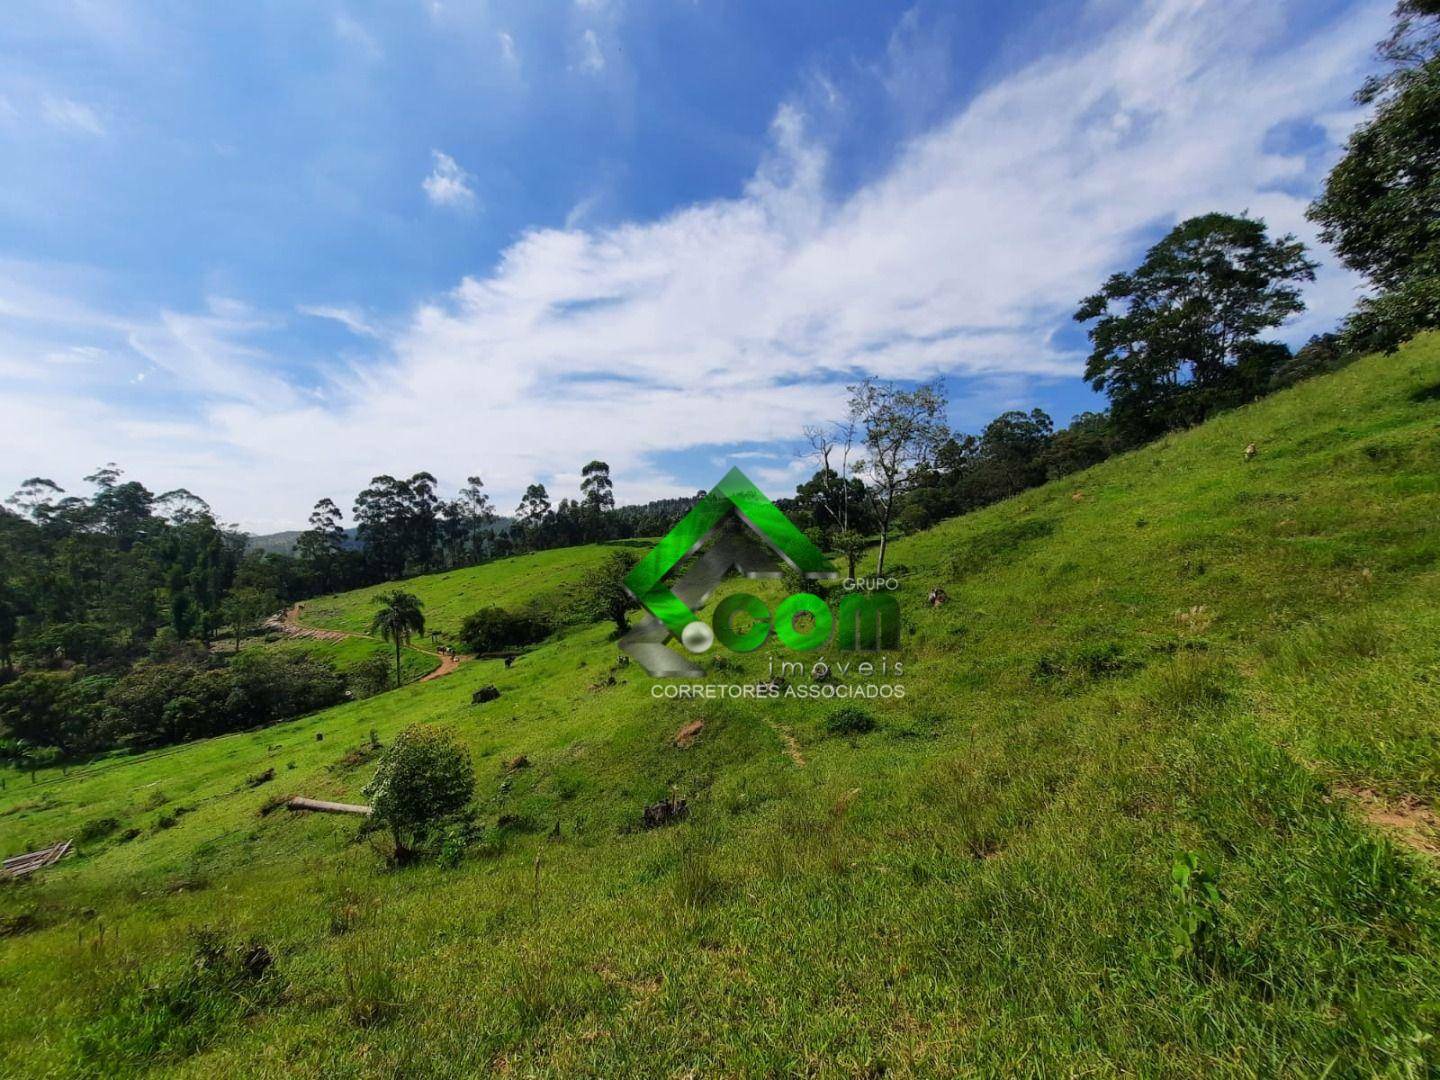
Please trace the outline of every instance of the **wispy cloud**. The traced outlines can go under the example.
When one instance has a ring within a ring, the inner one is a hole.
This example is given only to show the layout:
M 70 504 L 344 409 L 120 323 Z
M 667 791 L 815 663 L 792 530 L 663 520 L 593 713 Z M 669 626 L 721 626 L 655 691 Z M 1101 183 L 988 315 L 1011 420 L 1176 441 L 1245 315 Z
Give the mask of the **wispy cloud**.
M 471 185 L 473 178 L 449 155 L 438 150 L 433 150 L 433 170 L 422 182 L 422 188 L 433 205 L 451 207 L 468 207 L 475 205 L 476 197 Z
M 565 231 L 573 230 L 584 224 L 598 205 L 601 199 L 601 194 L 597 192 L 586 196 L 575 203 L 567 213 L 564 224 Z
M 383 50 L 374 35 L 363 25 L 353 17 L 343 11 L 334 16 L 334 28 L 337 36 L 350 45 L 368 60 L 378 60 L 383 58 Z
M 1360 9 L 1302 40 L 1289 40 L 1273 0 L 1159 0 L 1111 31 L 1014 71 L 908 141 L 891 165 L 857 190 L 839 195 L 831 188 L 828 150 L 799 103 L 777 108 L 766 153 L 741 191 L 649 219 L 588 228 L 579 213 L 564 228 L 527 231 L 490 268 L 421 305 L 395 330 L 381 330 L 368 365 L 332 369 L 320 400 L 275 375 L 264 348 L 264 315 L 219 305 L 198 316 L 169 315 L 113 335 L 159 369 L 143 392 L 160 382 L 191 395 L 194 434 L 125 431 L 137 408 L 34 391 L 0 395 L 0 459 L 25 476 L 53 461 L 127 460 L 158 484 L 190 486 L 251 523 L 295 522 L 319 495 L 347 496 L 374 473 L 429 469 L 448 479 L 482 471 L 501 503 L 510 506 L 528 481 L 567 476 L 592 456 L 610 461 L 625 501 L 694 489 L 666 471 L 670 454 L 740 445 L 754 453 L 793 439 L 805 424 L 838 415 L 846 381 L 863 371 L 906 380 L 945 374 L 998 411 L 1039 379 L 1077 378 L 1081 358 L 1055 342 L 1079 297 L 1135 258 L 1158 229 L 1195 212 L 1245 209 L 1314 242 L 1302 210 L 1335 149 L 1299 160 L 1267 148 L 1275 125 L 1342 115 L 1385 23 L 1385 3 Z M 1348 308 L 1355 282 L 1330 265 L 1307 295 L 1313 311 L 1293 332 L 1324 328 Z M 438 205 L 463 206 L 474 200 L 470 177 L 439 150 L 424 191 Z M 350 307 L 315 305 L 307 314 L 370 325 Z M 765 477 L 788 484 L 801 466 L 776 457 Z M 357 431 L 395 433 L 386 446 L 354 437 Z
M 96 136 L 105 134 L 105 128 L 96 112 L 88 105 L 63 97 L 44 95 L 40 102 L 40 115 L 44 121 L 54 127 L 73 132 Z
M 356 335 L 373 338 L 380 336 L 380 332 L 369 322 L 361 312 L 354 308 L 335 305 L 299 305 L 296 309 L 298 313 L 339 323 Z
M 586 29 L 582 34 L 580 40 L 580 53 L 579 66 L 582 71 L 593 73 L 598 73 L 604 70 L 606 66 L 606 58 L 601 48 L 598 36 L 593 29 Z
M 508 32 L 503 30 L 496 33 L 502 60 L 511 67 L 518 67 L 520 60 L 513 36 Z

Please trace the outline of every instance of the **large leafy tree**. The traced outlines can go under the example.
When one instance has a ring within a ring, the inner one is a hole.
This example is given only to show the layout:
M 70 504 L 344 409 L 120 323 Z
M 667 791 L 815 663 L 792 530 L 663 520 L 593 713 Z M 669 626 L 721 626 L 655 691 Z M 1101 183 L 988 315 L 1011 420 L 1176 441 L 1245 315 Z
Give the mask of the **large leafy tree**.
M 84 479 L 96 486 L 97 490 L 90 503 L 93 518 L 101 530 L 112 537 L 121 551 L 127 551 L 137 542 L 154 531 L 153 526 L 157 520 L 151 512 L 156 499 L 147 488 L 135 481 L 122 481 L 123 471 L 113 463 L 109 463 Z
M 484 490 L 484 483 L 479 475 L 471 475 L 455 499 L 442 503 L 440 510 L 440 527 L 449 565 L 463 565 L 481 560 L 485 554 L 489 527 L 496 517 L 490 497 Z
M 516 520 L 523 528 L 537 528 L 552 511 L 548 493 L 544 485 L 539 483 L 533 483 L 528 486 L 515 512 Z
M 411 563 L 420 570 L 431 568 L 439 538 L 437 520 L 440 502 L 436 493 L 437 479 L 429 472 L 418 472 L 405 481 L 386 475 L 376 477 L 357 496 L 353 511 L 359 537 L 363 543 L 366 561 L 382 576 L 391 579 L 401 576 Z
M 1355 96 L 1359 103 L 1368 104 L 1384 100 L 1393 95 L 1428 62 L 1440 54 L 1440 0 L 1399 0 L 1394 10 L 1394 22 L 1390 35 L 1377 46 L 1377 55 L 1385 66 L 1383 70 L 1367 79 Z
M 46 520 L 54 508 L 54 497 L 64 494 L 64 489 L 52 480 L 42 477 L 31 477 L 23 482 L 21 487 L 5 502 L 33 521 L 42 522 Z
M 19 603 L 4 583 L 0 580 L 0 675 L 8 676 L 13 672 L 12 649 L 18 628 L 19 618 Z
M 222 601 L 220 609 L 234 639 L 236 655 L 241 651 L 243 635 L 279 609 L 280 603 L 275 595 L 253 588 L 236 588 Z
M 1109 394 L 1115 425 L 1134 441 L 1201 419 L 1210 409 L 1244 399 L 1252 381 L 1269 374 L 1253 372 L 1253 359 L 1276 360 L 1274 352 L 1256 352 L 1263 334 L 1304 309 L 1297 284 L 1313 279 L 1315 266 L 1293 235 L 1271 239 L 1262 220 L 1213 212 L 1183 221 L 1149 251 L 1136 270 L 1112 275 L 1099 291 L 1083 300 L 1074 316 L 1078 322 L 1095 322 L 1088 332 L 1093 348 L 1084 373 L 1096 390 Z
M 1056 432 L 1044 453 L 1045 475 L 1047 479 L 1062 477 L 1097 464 L 1110 456 L 1114 451 L 1114 437 L 1109 417 L 1106 413 L 1086 412 L 1073 417 L 1068 427 Z
M 1017 410 L 1008 411 L 995 418 L 983 430 L 978 443 L 975 472 L 986 502 L 1006 498 L 1045 480 L 1045 456 L 1053 436 L 1053 422 L 1049 415 L 1037 408 L 1027 413 Z
M 296 541 L 296 553 L 315 584 L 322 591 L 331 591 L 339 586 L 345 536 L 342 511 L 328 496 L 316 502 L 308 521 L 310 528 L 302 533 Z
M 623 549 L 613 552 L 584 575 L 578 587 L 577 607 L 582 613 L 596 619 L 604 618 L 614 623 L 617 635 L 628 632 L 628 613 L 639 609 L 639 604 L 623 582 L 638 560 L 638 552 Z
M 424 634 L 425 623 L 421 601 L 414 595 L 400 589 L 376 597 L 376 603 L 380 605 L 371 622 L 368 632 L 394 644 L 395 655 L 396 687 L 401 686 L 401 648 L 409 643 L 413 635 Z
M 1440 0 L 1411 0 L 1398 6 L 1396 33 L 1381 46 L 1381 56 L 1391 62 L 1391 71 L 1368 82 L 1357 96 L 1364 102 L 1379 102 L 1374 114 L 1351 134 L 1344 155 L 1329 175 L 1321 195 L 1310 207 L 1309 216 L 1321 226 L 1321 234 L 1348 267 L 1365 275 L 1376 286 L 1377 294 L 1362 301 L 1347 324 L 1345 336 L 1350 347 L 1391 349 L 1419 331 L 1440 326 Z
M 854 476 L 842 476 L 832 468 L 823 467 L 808 480 L 797 486 L 795 499 L 800 508 L 808 512 L 816 525 L 827 535 L 848 531 L 862 532 L 870 526 L 864 483 Z

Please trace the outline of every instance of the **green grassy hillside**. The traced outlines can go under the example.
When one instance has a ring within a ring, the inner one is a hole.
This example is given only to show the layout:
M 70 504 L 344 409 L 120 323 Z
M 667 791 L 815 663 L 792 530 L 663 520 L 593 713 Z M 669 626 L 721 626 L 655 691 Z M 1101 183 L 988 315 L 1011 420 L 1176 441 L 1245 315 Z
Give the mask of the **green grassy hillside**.
M 424 605 L 427 630 L 434 629 L 453 641 L 464 618 L 482 606 L 495 605 L 516 610 L 530 605 L 563 611 L 569 604 L 569 588 L 613 551 L 627 546 L 646 551 L 650 545 L 642 541 L 618 541 L 509 557 L 480 566 L 406 579 L 403 587 L 418 596 Z M 365 633 L 375 612 L 375 598 L 398 587 L 395 582 L 315 599 L 305 602 L 302 621 L 309 626 Z
M 297 638 L 282 638 L 262 645 L 266 649 L 282 652 L 299 652 L 330 663 L 343 672 L 376 655 L 380 656 L 394 667 L 394 646 L 382 641 L 363 638 L 347 638 L 338 641 Z M 439 665 L 439 656 L 412 646 L 401 649 L 401 666 L 403 679 L 408 682 L 427 674 Z M 429 641 L 416 642 L 429 649 Z
M 879 723 L 869 734 L 829 734 L 832 700 L 658 701 L 601 625 L 578 629 L 505 667 L 494 661 L 263 731 L 24 780 L 0 790 L 2 853 L 77 835 L 81 853 L 28 884 L 0 888 L 0 1075 L 134 1072 L 184 1076 L 767 1075 L 1145 1074 L 1158 1075 L 1423 1075 L 1440 1068 L 1440 896 L 1429 816 L 1440 789 L 1440 341 L 1430 337 L 899 544 L 905 697 L 865 704 Z M 442 861 L 389 870 L 349 819 L 265 810 L 282 794 L 357 799 L 371 771 L 370 731 L 384 742 L 415 719 L 453 723 L 476 759 L 478 840 Z M 539 596 L 600 551 L 581 549 L 416 582 L 432 619 L 450 628 L 473 606 Z M 263 942 L 276 961 L 263 979 L 235 982 L 221 963 L 195 964 L 200 928 L 234 943 Z M 788 653 L 707 657 L 715 678 L 753 684 Z M 640 808 L 672 791 L 691 799 L 691 818 L 667 829 L 640 830 Z M 361 594 L 316 602 L 312 613 L 347 627 L 370 606 Z M 1175 886 L 1171 867 L 1188 851 L 1219 890 Z M 675 731 L 694 719 L 705 723 L 694 746 L 676 747 Z M 493 681 L 502 698 L 471 707 L 470 692 Z M 951 599 L 933 610 L 922 599 L 938 584 Z

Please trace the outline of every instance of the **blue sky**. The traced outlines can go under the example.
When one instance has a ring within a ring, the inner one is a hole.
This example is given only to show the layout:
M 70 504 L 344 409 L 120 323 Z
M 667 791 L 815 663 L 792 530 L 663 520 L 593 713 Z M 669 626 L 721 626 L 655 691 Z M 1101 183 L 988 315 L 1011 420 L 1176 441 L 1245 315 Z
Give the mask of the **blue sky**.
M 183 485 L 210 500 L 221 518 L 260 531 L 298 526 L 321 495 L 345 505 L 372 474 L 433 470 L 448 490 L 478 472 L 505 511 L 532 479 L 572 495 L 584 461 L 609 460 L 622 502 L 696 490 L 737 460 L 773 494 L 784 494 L 804 469 L 793 444 L 802 427 L 840 414 L 845 382 L 864 372 L 897 379 L 946 378 L 955 425 L 973 430 L 1003 408 L 1040 405 L 1061 421 L 1096 402 L 1080 381 L 1084 336 L 1068 319 L 1076 301 L 1182 217 L 1214 209 L 1251 212 L 1312 242 L 1302 211 L 1360 114 L 1348 97 L 1368 69 L 1391 4 L 1309 0 L 1068 0 L 1054 4 L 687 0 L 284 2 L 227 5 L 77 1 L 17 6 L 0 25 L 0 491 L 40 473 L 73 490 L 96 464 L 114 460 L 157 491 Z M 1358 283 L 1327 261 L 1288 340 L 1329 328 L 1353 303 Z

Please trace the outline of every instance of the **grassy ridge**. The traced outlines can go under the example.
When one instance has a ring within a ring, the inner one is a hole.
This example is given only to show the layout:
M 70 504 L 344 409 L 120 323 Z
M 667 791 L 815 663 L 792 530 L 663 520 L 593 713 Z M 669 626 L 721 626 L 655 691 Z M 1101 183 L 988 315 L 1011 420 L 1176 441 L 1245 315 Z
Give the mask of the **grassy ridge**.
M 532 605 L 554 611 L 564 611 L 570 604 L 569 589 L 612 551 L 628 545 L 647 550 L 648 543 L 640 541 L 620 541 L 513 556 L 480 566 L 406 579 L 402 587 L 418 596 L 423 603 L 427 629 L 434 629 L 453 642 L 464 618 L 482 606 L 497 605 L 514 611 Z M 301 621 L 306 625 L 364 634 L 375 611 L 375 598 L 398 587 L 395 582 L 359 590 L 316 598 L 305 603 Z
M 658 701 L 601 626 L 578 629 L 504 668 L 496 661 L 280 726 L 0 790 L 0 845 L 7 854 L 111 817 L 118 825 L 36 883 L 0 891 L 0 1075 L 155 1069 L 177 1075 L 475 1075 L 489 1069 L 566 1076 L 702 1074 L 942 1075 L 1020 1071 L 1174 1074 L 1422 1074 L 1440 1067 L 1432 1032 L 1440 982 L 1440 886 L 1433 861 L 1362 819 L 1369 798 L 1393 808 L 1439 797 L 1440 339 L 1428 337 L 1071 478 L 899 542 L 905 698 L 867 704 L 879 728 L 856 737 L 827 734 L 828 701 Z M 347 819 L 258 812 L 277 793 L 355 799 L 370 773 L 363 745 L 420 718 L 454 723 L 477 758 L 480 837 L 457 864 L 387 871 Z M 254 986 L 194 985 L 191 931 L 199 925 L 267 943 L 275 968 Z M 550 585 L 509 562 L 467 572 L 465 612 L 505 591 Z M 638 831 L 639 808 L 673 790 L 691 798 L 692 818 L 667 830 Z M 754 683 L 787 653 L 707 657 L 715 677 Z M 1187 850 L 1218 880 L 1219 901 L 1172 887 L 1171 866 Z M 155 987 L 178 986 L 207 1006 L 176 1017 Z M 706 723 L 696 746 L 677 749 L 672 734 L 694 718 Z M 472 708 L 469 692 L 493 681 L 501 700 Z M 369 606 L 355 595 L 335 602 L 338 620 Z M 441 583 L 426 584 L 432 615 L 448 603 Z M 922 603 L 935 584 L 951 596 L 938 610 Z M 277 778 L 252 789 L 244 779 L 273 766 Z
M 299 638 L 282 638 L 276 641 L 265 643 L 262 647 L 274 651 L 303 653 L 316 659 L 329 662 L 342 672 L 377 654 L 390 664 L 393 674 L 394 650 L 392 645 L 375 639 L 349 638 L 337 641 Z M 439 657 L 433 653 L 410 647 L 401 649 L 401 667 L 403 680 L 409 682 L 429 673 L 439 665 Z M 428 646 L 428 642 L 418 643 Z

